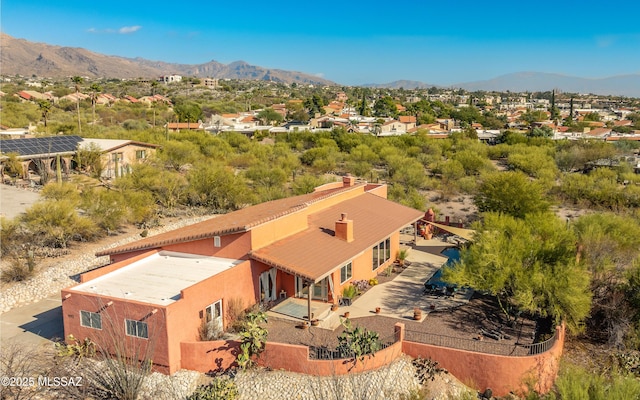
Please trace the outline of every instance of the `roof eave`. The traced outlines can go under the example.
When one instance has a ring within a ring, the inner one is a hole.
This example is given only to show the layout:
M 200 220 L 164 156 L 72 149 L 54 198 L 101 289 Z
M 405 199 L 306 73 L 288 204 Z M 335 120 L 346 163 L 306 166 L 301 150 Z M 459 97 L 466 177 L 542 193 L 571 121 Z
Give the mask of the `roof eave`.
M 159 248 L 163 246 L 183 243 L 200 240 L 236 233 L 246 232 L 248 230 L 245 226 L 240 228 L 214 231 L 216 232 L 208 232 L 205 234 L 186 236 L 175 239 L 171 239 L 154 242 L 139 246 L 127 246 L 119 248 L 103 250 L 94 254 L 98 257 L 110 255 L 129 253 L 129 252 Z

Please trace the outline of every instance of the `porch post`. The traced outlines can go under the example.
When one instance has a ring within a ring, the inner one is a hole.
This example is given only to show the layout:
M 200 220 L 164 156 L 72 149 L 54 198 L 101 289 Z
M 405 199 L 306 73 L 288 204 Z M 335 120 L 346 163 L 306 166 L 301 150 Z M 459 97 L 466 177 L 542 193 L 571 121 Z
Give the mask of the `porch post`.
M 310 282 L 308 290 L 308 322 L 310 326 L 311 324 L 311 298 L 313 294 L 314 284 L 313 282 Z
M 417 235 L 418 225 L 418 221 L 415 221 L 414 224 L 414 245 L 418 246 L 417 245 Z

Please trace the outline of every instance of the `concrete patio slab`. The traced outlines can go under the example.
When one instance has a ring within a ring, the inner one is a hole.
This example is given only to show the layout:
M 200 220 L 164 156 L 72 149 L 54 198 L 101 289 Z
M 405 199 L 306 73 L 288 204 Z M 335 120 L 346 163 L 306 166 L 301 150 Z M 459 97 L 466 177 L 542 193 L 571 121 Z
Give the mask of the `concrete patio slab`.
M 473 294 L 473 290 L 461 290 L 451 297 L 423 295 L 425 282 L 447 261 L 447 257 L 440 255 L 441 251 L 455 245 L 436 240 L 425 240 L 419 237 L 417 245 L 410 249 L 407 260 L 411 264 L 393 280 L 372 287 L 363 294 L 355 299 L 351 306 L 341 306 L 334 316 L 325 319 L 320 323 L 320 327 L 333 330 L 340 325 L 340 317 L 349 312 L 349 319 L 378 315 L 374 312 L 378 306 L 380 310 L 379 315 L 404 320 L 413 320 L 415 307 L 422 311 L 422 322 L 433 311 L 439 311 L 459 306 L 467 303 Z

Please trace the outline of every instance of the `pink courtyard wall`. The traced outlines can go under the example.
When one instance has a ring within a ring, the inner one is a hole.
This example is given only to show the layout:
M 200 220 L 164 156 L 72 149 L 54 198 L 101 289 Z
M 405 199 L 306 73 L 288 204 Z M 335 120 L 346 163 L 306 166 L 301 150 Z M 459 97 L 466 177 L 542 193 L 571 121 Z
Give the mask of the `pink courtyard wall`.
M 537 355 L 520 357 L 504 356 L 473 352 L 412 342 L 404 341 L 402 348 L 404 353 L 415 358 L 419 357 L 431 359 L 437 361 L 440 367 L 444 368 L 465 384 L 482 392 L 487 388 L 491 388 L 494 396 L 504 396 L 510 393 L 522 393 L 527 391 L 527 384 L 533 384 L 533 388 L 540 393 L 547 393 L 552 387 L 558 372 L 560 359 L 563 350 L 565 338 L 565 326 L 557 327 L 557 340 L 549 351 Z

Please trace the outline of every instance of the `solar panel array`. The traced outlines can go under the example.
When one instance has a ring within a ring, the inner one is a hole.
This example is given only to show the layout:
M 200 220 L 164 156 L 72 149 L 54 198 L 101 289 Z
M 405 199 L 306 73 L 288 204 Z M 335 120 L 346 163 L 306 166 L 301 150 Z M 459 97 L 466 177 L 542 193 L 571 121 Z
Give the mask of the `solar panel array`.
M 4 154 L 11 153 L 17 153 L 22 156 L 36 155 L 41 154 L 52 154 L 70 152 L 76 152 L 79 143 L 83 139 L 78 136 L 52 136 L 50 137 L 17 139 L 5 140 L 0 140 L 0 153 Z

